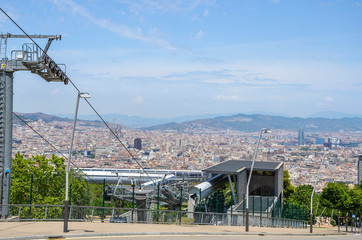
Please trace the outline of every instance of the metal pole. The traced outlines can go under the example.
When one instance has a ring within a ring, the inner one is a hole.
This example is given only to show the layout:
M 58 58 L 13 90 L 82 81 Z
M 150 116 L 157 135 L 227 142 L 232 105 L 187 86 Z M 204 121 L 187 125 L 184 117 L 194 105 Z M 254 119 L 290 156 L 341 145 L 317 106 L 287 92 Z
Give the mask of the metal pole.
M 262 196 L 260 196 L 260 228 L 262 225 Z
M 71 205 L 72 193 L 72 184 L 70 184 L 69 195 L 69 205 Z
M 249 187 L 252 174 L 255 160 L 257 155 L 257 153 L 260 143 L 262 133 L 267 133 L 268 131 L 268 130 L 264 128 L 260 130 L 260 132 L 257 144 L 254 153 L 251 168 L 249 173 L 248 180 L 246 188 L 246 218 L 245 231 L 248 232 L 249 232 Z
M 332 220 L 334 209 L 332 209 L 331 217 L 331 221 Z
M 102 222 L 104 222 L 104 216 L 105 208 L 104 210 L 105 204 L 105 178 L 103 181 L 103 188 L 102 203 Z
M 253 212 L 252 213 L 254 218 L 255 212 L 255 197 L 253 194 L 252 198 L 253 206 Z
M 269 198 L 267 198 L 267 218 L 269 218 Z
M 182 190 L 183 190 L 181 185 L 180 190 L 180 212 L 179 217 L 180 215 L 179 219 L 180 223 L 181 226 L 181 219 L 182 215 L 181 217 L 182 205 Z
M 132 224 L 134 221 L 134 209 L 135 195 L 135 184 L 132 180 L 132 189 L 133 187 L 132 196 Z
M 78 110 L 79 105 L 80 93 L 78 93 L 77 98 L 75 113 L 73 125 L 73 129 L 72 133 L 71 142 L 68 159 L 67 158 L 66 175 L 66 190 L 65 194 L 64 211 L 64 227 L 63 231 L 66 232 L 68 232 L 68 227 L 69 203 L 68 197 L 69 179 L 70 164 L 72 155 L 73 145 L 74 138 L 76 125 Z
M 245 206 L 245 194 L 243 194 L 243 221 L 246 221 L 245 220 L 245 209 L 246 211 Z M 245 223 L 246 222 L 244 222 L 244 223 Z
M 159 197 L 160 199 L 160 182 L 158 182 L 157 197 L 157 223 L 159 220 L 159 213 L 160 201 Z
M 313 211 L 312 213 L 313 205 L 313 197 L 315 190 L 317 182 L 318 182 L 321 169 L 322 165 L 324 161 L 325 155 L 327 153 L 324 153 L 321 161 L 319 169 L 317 175 L 314 185 L 311 196 L 311 200 L 310 203 L 311 201 L 310 212 L 310 233 L 313 233 Z
M 219 206 L 219 190 L 217 190 L 216 193 L 216 206 L 215 210 L 218 214 L 219 211 L 218 206 L 219 208 L 218 204 Z
M 231 227 L 233 224 L 233 204 L 234 206 L 233 202 L 233 198 L 231 198 Z
M 231 191 L 234 204 L 238 203 L 236 201 L 235 192 L 234 194 L 234 189 L 230 175 L 228 175 L 228 179 Z
M 32 201 L 32 197 L 33 187 L 33 173 L 31 176 L 31 180 L 30 195 L 30 201 L 29 202 L 30 206 L 29 211 L 29 220 L 31 216 Z
M 340 212 L 338 209 L 338 217 L 337 221 L 338 227 L 338 232 L 340 232 Z
M 200 187 L 199 196 L 199 212 L 201 212 L 201 192 L 202 194 L 201 189 Z

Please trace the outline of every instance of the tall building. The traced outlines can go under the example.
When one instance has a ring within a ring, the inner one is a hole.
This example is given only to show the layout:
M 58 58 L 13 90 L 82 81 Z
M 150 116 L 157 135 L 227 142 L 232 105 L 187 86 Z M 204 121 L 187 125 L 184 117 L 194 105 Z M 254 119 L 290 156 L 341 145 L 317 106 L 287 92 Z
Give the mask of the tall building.
M 315 140 L 316 145 L 324 145 L 325 141 L 325 139 L 323 138 L 316 138 L 316 142 Z
M 176 140 L 176 147 L 181 148 L 182 146 L 182 140 L 183 139 L 179 138 L 177 139 Z
M 357 178 L 358 180 L 358 184 L 361 184 L 362 178 L 362 155 L 359 155 L 358 158 L 358 166 L 357 164 L 358 170 L 358 174 L 357 172 L 358 176 Z
M 134 138 L 134 148 L 138 149 L 139 150 L 143 149 L 142 148 L 142 140 L 140 138 L 136 138 L 135 140 Z
M 298 145 L 304 145 L 305 143 L 304 136 L 304 132 L 303 128 L 300 128 L 298 134 Z

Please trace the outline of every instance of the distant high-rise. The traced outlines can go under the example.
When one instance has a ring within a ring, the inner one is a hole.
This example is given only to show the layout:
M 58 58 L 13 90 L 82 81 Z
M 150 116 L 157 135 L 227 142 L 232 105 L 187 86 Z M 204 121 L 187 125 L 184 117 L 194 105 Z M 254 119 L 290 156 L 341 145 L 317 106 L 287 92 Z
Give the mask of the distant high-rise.
M 298 145 L 304 145 L 305 143 L 304 136 L 304 132 L 303 128 L 300 128 L 298 134 Z
M 315 144 L 318 145 L 323 145 L 325 143 L 325 139 L 323 138 L 316 138 Z
M 177 139 L 176 140 L 176 147 L 181 148 L 182 146 L 182 140 L 183 139 L 179 138 Z
M 358 170 L 358 174 L 357 172 L 358 176 L 357 178 L 358 180 L 358 184 L 361 184 L 362 178 L 362 155 L 359 155 L 358 158 L 358 165 L 357 163 Z
M 139 150 L 143 149 L 142 148 L 142 140 L 140 138 L 136 138 L 135 140 L 134 138 L 134 148 L 138 149 Z

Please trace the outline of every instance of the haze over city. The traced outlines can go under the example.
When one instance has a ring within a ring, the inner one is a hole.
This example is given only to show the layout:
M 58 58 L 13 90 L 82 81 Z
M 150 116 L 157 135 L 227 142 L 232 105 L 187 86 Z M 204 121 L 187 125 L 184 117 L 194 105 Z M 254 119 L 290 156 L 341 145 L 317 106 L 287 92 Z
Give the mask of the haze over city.
M 67 74 L 80 89 L 93 95 L 91 101 L 102 114 L 112 113 L 165 118 L 188 115 L 224 113 L 241 113 L 256 112 L 305 117 L 318 112 L 328 111 L 361 114 L 362 70 L 361 47 L 362 31 L 359 25 L 361 20 L 362 1 L 285 1 L 281 0 L 245 1 L 119 1 L 87 1 L 57 0 L 27 2 L 16 0 L 12 1 L 0 1 L 2 6 L 28 34 L 62 34 L 62 40 L 53 42 L 49 52 L 55 62 L 67 64 Z M 52 114 L 73 114 L 77 91 L 71 86 L 60 83 L 49 83 L 28 72 L 15 72 L 14 77 L 14 112 L 42 112 Z M 6 17 L 0 16 L 1 31 L 16 34 L 22 33 Z M 20 49 L 25 40 L 12 39 L 8 43 L 8 50 Z M 93 111 L 87 105 L 80 105 L 80 114 L 89 114 Z M 45 46 L 45 40 L 37 40 L 41 46 Z

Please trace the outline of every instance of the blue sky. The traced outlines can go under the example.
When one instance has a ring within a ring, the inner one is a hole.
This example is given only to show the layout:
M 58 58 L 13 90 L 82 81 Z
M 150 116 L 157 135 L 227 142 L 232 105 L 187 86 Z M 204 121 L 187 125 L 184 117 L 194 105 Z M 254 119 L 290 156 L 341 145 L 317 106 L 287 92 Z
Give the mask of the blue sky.
M 48 54 L 58 63 L 66 63 L 67 74 L 82 91 L 89 92 L 92 96 L 91 101 L 101 114 L 114 113 L 160 118 L 215 113 L 273 112 L 291 116 L 305 117 L 317 112 L 328 111 L 362 114 L 362 0 L 278 0 L 197 0 L 193 1 L 171 0 L 150 1 L 142 0 L 92 0 L 86 1 L 66 0 L 8 1 L 0 0 L 1 7 L 29 34 L 62 34 L 62 40 L 53 42 Z M 77 91 L 70 85 L 66 86 L 61 83 L 47 83 L 36 75 L 26 72 L 16 72 L 14 82 L 14 112 L 42 112 L 52 114 L 73 114 Z M 20 35 L 20 30 L 1 14 L 0 19 L 1 31 Z M 9 39 L 8 50 L 19 49 L 25 40 Z M 93 111 L 83 103 L 80 107 L 80 114 L 89 114 Z M 36 40 L 41 46 L 45 46 L 45 40 Z

